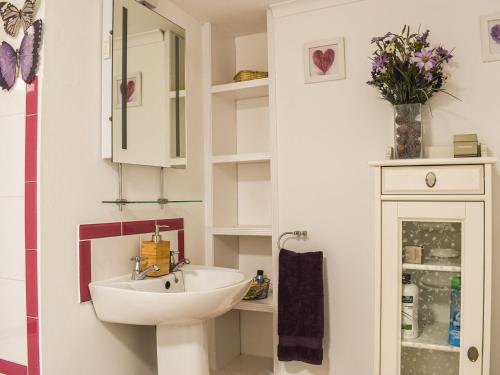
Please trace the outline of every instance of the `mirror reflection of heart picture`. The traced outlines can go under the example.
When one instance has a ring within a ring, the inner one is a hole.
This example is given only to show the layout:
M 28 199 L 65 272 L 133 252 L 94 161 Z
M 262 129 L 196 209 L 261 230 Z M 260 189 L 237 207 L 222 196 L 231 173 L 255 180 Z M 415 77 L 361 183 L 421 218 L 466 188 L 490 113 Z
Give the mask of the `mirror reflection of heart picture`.
M 142 106 L 142 77 L 141 73 L 133 73 L 128 76 L 126 85 L 123 83 L 121 77 L 115 77 L 115 89 L 113 94 L 114 100 L 115 108 L 121 108 L 123 95 L 126 97 L 127 107 Z
M 307 44 L 304 51 L 305 75 L 305 79 L 307 83 L 326 81 L 346 78 L 345 77 L 344 56 L 344 44 L 342 38 L 337 38 L 326 41 L 316 42 Z

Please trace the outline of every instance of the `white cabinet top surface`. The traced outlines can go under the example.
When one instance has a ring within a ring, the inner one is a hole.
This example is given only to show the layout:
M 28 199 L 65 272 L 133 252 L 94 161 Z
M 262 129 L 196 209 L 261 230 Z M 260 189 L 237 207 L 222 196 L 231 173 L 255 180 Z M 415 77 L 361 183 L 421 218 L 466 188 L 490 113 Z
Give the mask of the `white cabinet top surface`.
M 496 157 L 468 157 L 466 158 L 436 158 L 428 159 L 424 158 L 418 159 L 408 159 L 390 160 L 386 160 L 372 161 L 367 164 L 374 167 L 378 167 L 405 166 L 415 166 L 438 165 L 460 165 L 483 164 L 494 164 L 498 161 Z

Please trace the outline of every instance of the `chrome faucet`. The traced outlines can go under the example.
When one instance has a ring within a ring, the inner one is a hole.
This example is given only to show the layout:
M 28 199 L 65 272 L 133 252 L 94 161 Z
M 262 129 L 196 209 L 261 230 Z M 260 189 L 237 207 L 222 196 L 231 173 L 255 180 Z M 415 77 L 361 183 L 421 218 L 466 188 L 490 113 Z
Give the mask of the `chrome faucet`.
M 170 273 L 174 273 L 180 270 L 183 266 L 187 264 L 191 264 L 191 262 L 188 258 L 184 258 L 184 259 L 176 263 L 175 260 L 174 254 L 179 254 L 179 252 L 177 251 L 171 251 L 170 254 L 170 267 L 169 271 Z
M 143 280 L 149 272 L 154 271 L 159 271 L 160 267 L 157 265 L 153 265 L 147 268 L 143 271 L 141 273 L 140 269 L 140 265 L 141 261 L 145 260 L 146 258 L 140 256 L 136 256 L 131 258 L 132 259 L 130 260 L 135 262 L 133 271 L 131 277 L 132 280 Z

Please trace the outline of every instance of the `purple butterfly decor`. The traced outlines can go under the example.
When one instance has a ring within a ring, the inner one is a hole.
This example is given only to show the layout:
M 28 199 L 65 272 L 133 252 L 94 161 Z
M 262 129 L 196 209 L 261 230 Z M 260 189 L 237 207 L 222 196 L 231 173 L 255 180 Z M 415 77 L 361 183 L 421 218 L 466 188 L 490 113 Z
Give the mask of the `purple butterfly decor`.
M 22 40 L 20 48 L 16 50 L 8 43 L 4 41 L 0 45 L 0 87 L 5 90 L 10 90 L 14 85 L 20 72 L 23 80 L 27 83 L 31 83 L 35 76 L 37 71 L 39 59 L 39 53 L 42 37 L 42 21 L 37 19 L 26 32 Z

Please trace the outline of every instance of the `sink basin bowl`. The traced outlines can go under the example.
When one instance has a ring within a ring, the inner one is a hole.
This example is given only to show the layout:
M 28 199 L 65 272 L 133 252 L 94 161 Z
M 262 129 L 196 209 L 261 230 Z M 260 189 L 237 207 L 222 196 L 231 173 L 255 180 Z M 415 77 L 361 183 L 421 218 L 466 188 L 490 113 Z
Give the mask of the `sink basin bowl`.
M 130 274 L 108 280 L 93 282 L 89 285 L 94 307 L 99 319 L 107 322 L 140 325 L 165 325 L 194 324 L 223 314 L 231 309 L 243 298 L 249 287 L 251 280 L 238 270 L 225 268 L 189 265 L 185 265 L 180 272 L 157 278 L 147 278 L 143 280 L 131 280 Z

